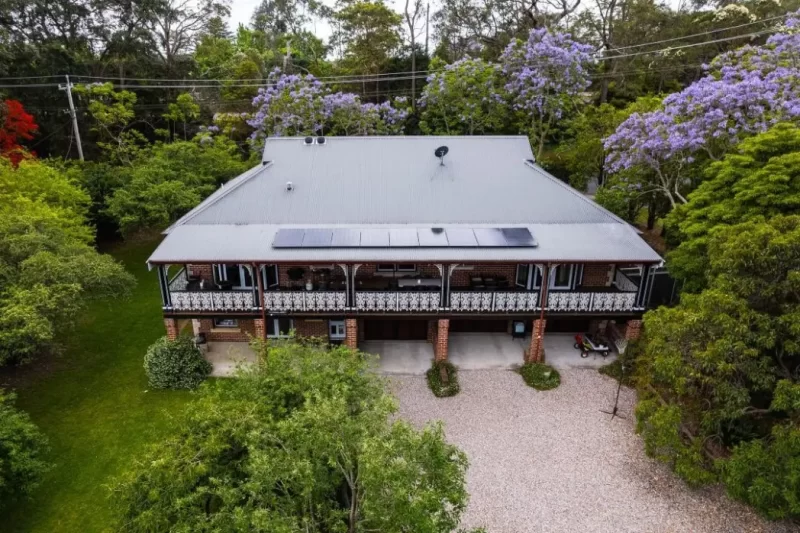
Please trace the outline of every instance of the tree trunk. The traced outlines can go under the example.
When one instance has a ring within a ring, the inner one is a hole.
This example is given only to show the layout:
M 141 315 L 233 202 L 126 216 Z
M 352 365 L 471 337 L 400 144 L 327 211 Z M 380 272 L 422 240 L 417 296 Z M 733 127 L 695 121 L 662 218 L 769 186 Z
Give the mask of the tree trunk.
M 655 199 L 651 199 L 648 203 L 648 207 L 647 228 L 649 230 L 653 230 L 655 225 L 657 212 Z

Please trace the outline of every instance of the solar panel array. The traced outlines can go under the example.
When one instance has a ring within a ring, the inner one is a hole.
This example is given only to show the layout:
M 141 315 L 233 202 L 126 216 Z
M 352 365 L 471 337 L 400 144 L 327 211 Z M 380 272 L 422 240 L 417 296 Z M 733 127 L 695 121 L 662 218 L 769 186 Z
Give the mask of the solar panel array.
M 271 245 L 275 248 L 372 248 L 453 247 L 536 247 L 538 243 L 527 228 L 459 228 L 408 228 L 374 229 L 333 228 L 279 229 Z

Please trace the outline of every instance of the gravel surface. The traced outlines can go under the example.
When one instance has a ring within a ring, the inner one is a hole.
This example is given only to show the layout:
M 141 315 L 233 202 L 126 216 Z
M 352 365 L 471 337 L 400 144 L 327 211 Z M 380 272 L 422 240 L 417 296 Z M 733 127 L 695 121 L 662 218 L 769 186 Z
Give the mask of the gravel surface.
M 459 372 L 462 393 L 452 398 L 434 398 L 422 376 L 396 376 L 391 379 L 394 391 L 400 401 L 400 416 L 419 426 L 430 420 L 443 420 L 448 440 L 458 445 L 469 456 L 468 487 L 471 498 L 463 523 L 465 527 L 485 526 L 490 533 L 567 532 L 728 532 L 795 531 L 791 526 L 766 522 L 745 507 L 727 498 L 719 488 L 691 491 L 664 466 L 647 458 L 633 428 L 634 391 L 622 389 L 619 413 L 627 418 L 612 420 L 598 410 L 612 408 L 617 383 L 591 369 L 562 370 L 562 386 L 544 393 L 525 386 L 519 374 L 503 370 Z

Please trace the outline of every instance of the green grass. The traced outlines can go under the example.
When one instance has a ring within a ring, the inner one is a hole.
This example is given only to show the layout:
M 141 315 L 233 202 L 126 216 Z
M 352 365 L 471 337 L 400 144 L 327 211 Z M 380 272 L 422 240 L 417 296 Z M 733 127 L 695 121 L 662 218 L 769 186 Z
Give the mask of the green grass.
M 166 434 L 172 422 L 172 416 L 181 412 L 191 394 L 186 392 L 148 391 L 143 365 L 143 356 L 147 347 L 165 332 L 160 310 L 160 297 L 155 274 L 146 271 L 145 260 L 154 247 L 153 243 L 135 243 L 119 247 L 111 252 L 137 277 L 138 284 L 129 300 L 96 302 L 84 313 L 76 330 L 69 335 L 66 348 L 52 371 L 39 373 L 18 389 L 18 406 L 27 411 L 49 439 L 51 447 L 49 459 L 54 465 L 31 500 L 17 506 L 8 516 L 0 517 L 0 529 L 23 532 L 87 532 L 110 531 L 115 517 L 107 486 L 141 454 L 147 445 Z

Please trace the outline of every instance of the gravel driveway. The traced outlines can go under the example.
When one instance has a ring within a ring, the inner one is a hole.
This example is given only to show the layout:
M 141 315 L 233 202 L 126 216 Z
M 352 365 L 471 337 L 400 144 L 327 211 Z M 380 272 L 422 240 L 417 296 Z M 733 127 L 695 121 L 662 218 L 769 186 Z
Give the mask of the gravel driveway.
M 634 434 L 632 418 L 633 392 L 623 389 L 619 412 L 628 419 L 610 419 L 598 410 L 611 408 L 617 383 L 593 370 L 563 370 L 560 388 L 542 393 L 525 386 L 520 376 L 510 371 L 464 371 L 460 373 L 461 393 L 453 398 L 437 399 L 430 393 L 422 376 L 393 376 L 393 388 L 400 401 L 400 415 L 417 425 L 436 418 L 444 422 L 448 440 L 460 446 L 469 456 L 468 487 L 471 497 L 463 526 L 485 526 L 490 533 L 562 532 L 718 532 L 791 531 L 791 527 L 763 521 L 743 506 L 730 500 L 718 489 L 690 490 L 663 466 L 645 457 L 640 439 Z

